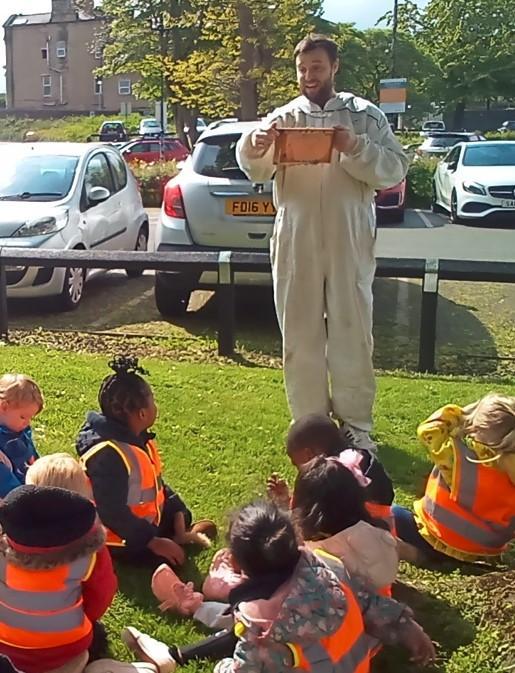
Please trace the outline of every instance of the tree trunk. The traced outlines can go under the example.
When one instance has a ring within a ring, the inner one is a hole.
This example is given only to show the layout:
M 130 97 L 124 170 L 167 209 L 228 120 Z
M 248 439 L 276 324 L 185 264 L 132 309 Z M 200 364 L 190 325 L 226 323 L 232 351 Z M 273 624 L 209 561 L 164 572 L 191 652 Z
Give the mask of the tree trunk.
M 246 121 L 257 119 L 258 105 L 258 84 L 252 72 L 257 64 L 256 60 L 257 54 L 256 47 L 257 41 L 253 21 L 253 17 L 251 9 L 243 3 L 238 3 L 238 10 L 239 32 L 241 39 L 241 46 L 239 66 L 240 78 L 240 102 L 241 120 Z
M 465 100 L 460 100 L 455 107 L 453 118 L 453 130 L 461 130 L 464 126 L 464 121 L 466 102 Z

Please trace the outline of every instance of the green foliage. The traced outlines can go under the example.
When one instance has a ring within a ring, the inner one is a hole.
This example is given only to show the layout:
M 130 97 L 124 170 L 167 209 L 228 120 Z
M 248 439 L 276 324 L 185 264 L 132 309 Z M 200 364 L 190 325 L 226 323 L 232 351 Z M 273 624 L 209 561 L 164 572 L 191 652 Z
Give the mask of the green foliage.
M 166 482 L 172 484 L 198 518 L 212 517 L 222 530 L 217 547 L 223 545 L 228 513 L 258 495 L 264 495 L 266 478 L 275 470 L 291 480 L 295 474 L 283 447 L 289 421 L 280 369 L 217 364 L 182 363 L 166 358 L 144 360 L 160 411 L 156 426 L 158 442 L 162 452 Z M 498 673 L 513 669 L 515 644 L 509 634 L 515 630 L 512 600 L 513 571 L 475 573 L 470 568 L 422 570 L 402 564 L 397 596 L 413 608 L 417 618 L 437 643 L 438 657 L 431 673 Z M 449 402 L 466 404 L 491 391 L 491 383 L 472 379 L 451 379 L 379 375 L 375 432 L 380 445 L 380 456 L 395 484 L 397 501 L 409 507 L 428 472 L 429 463 L 416 438 L 416 425 L 436 409 Z M 44 412 L 34 421 L 35 441 L 43 454 L 64 450 L 74 454 L 74 440 L 88 410 L 97 408 L 97 394 L 101 380 L 107 373 L 107 355 L 102 357 L 35 347 L 7 346 L 0 350 L 0 366 L 3 371 L 21 371 L 34 377 L 41 386 L 46 400 Z M 170 644 L 187 645 L 206 635 L 193 621 L 160 612 L 150 590 L 151 569 L 117 566 L 121 588 L 105 619 L 113 655 L 128 660 L 130 656 L 119 640 L 120 628 L 130 624 Z M 190 550 L 186 566 L 178 571 L 182 578 L 193 580 L 198 588 L 215 550 L 198 553 Z M 375 670 L 385 673 L 413 672 L 417 669 L 398 651 L 385 647 L 387 651 Z M 184 667 L 184 673 L 207 673 L 213 670 L 213 662 L 198 662 Z M 513 379 L 496 385 L 496 390 L 512 394 Z
M 163 189 L 165 184 L 179 172 L 175 160 L 170 161 L 154 162 L 135 161 L 130 163 L 130 168 L 138 183 L 145 207 L 157 207 L 161 205 Z
M 426 208 L 430 206 L 432 194 L 432 182 L 435 171 L 438 164 L 438 159 L 422 156 L 413 161 L 410 166 L 407 177 L 407 195 L 409 207 Z
M 96 116 L 73 116 L 56 119 L 36 120 L 28 118 L 16 117 L 0 118 L 0 141 L 22 141 L 26 132 L 31 131 L 35 132 L 38 140 L 45 141 L 70 141 L 85 142 L 88 137 L 97 133 L 102 123 L 117 118 L 122 118 L 129 132 L 137 132 L 140 116 L 135 113 L 126 118 L 100 115 Z

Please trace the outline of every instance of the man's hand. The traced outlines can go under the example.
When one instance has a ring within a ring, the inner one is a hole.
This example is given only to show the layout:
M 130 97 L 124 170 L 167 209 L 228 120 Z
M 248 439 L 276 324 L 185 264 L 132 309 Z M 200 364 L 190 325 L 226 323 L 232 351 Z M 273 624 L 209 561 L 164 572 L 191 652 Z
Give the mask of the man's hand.
M 149 542 L 148 547 L 153 553 L 166 559 L 172 566 L 182 565 L 185 560 L 185 553 L 181 546 L 172 540 L 165 538 L 155 537 Z
M 290 500 L 290 494 L 288 485 L 285 479 L 281 478 L 277 473 L 273 473 L 267 481 L 267 496 L 278 506 L 288 508 Z
M 251 136 L 251 143 L 254 148 L 264 155 L 276 140 L 279 135 L 274 123 L 269 126 L 256 129 Z
M 347 154 L 351 154 L 356 149 L 358 142 L 358 138 L 354 131 L 350 128 L 342 126 L 335 126 L 334 142 L 333 146 L 336 151 Z

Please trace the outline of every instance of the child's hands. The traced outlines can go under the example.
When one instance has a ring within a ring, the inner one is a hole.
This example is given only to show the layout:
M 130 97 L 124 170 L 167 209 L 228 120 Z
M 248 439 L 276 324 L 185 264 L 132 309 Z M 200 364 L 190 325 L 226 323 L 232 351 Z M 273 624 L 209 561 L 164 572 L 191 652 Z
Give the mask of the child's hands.
M 436 652 L 433 644 L 431 640 L 420 625 L 412 619 L 409 619 L 402 631 L 402 642 L 411 654 L 410 660 L 421 665 L 426 665 L 434 661 L 436 656 Z
M 285 479 L 280 477 L 277 473 L 273 473 L 269 478 L 267 482 L 267 496 L 277 505 L 283 507 L 289 507 L 290 493 L 288 485 Z
M 148 547 L 153 553 L 164 558 L 172 565 L 182 565 L 185 560 L 185 553 L 181 546 L 171 539 L 156 537 L 149 542 Z

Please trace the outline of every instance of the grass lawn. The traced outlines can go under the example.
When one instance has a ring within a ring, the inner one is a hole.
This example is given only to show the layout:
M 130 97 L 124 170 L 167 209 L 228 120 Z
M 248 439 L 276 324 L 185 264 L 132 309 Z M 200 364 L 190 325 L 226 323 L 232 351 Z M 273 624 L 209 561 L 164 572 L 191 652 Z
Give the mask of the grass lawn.
M 283 390 L 281 370 L 211 363 L 200 364 L 150 359 L 145 361 L 161 412 L 156 428 L 165 466 L 166 479 L 177 489 L 198 517 L 213 517 L 223 529 L 227 512 L 264 492 L 265 479 L 273 469 L 293 477 L 284 453 L 283 440 L 289 421 Z M 496 573 L 484 574 L 450 567 L 444 572 L 433 572 L 402 566 L 398 595 L 413 607 L 420 621 L 438 644 L 438 664 L 431 670 L 448 673 L 498 673 L 515 670 L 515 572 L 512 558 L 511 569 L 505 567 Z M 419 492 L 430 466 L 416 440 L 416 424 L 441 405 L 450 401 L 468 403 L 492 389 L 494 385 L 482 380 L 425 378 L 380 374 L 376 410 L 376 435 L 380 444 L 380 454 L 395 483 L 398 502 L 408 505 Z M 96 408 L 96 397 L 101 378 L 108 373 L 105 357 L 26 346 L 6 346 L 0 349 L 0 370 L 19 371 L 33 376 L 40 383 L 46 398 L 46 408 L 34 424 L 37 443 L 42 452 L 74 451 L 74 438 L 87 410 Z M 123 659 L 130 656 L 117 639 L 120 628 L 130 623 L 168 642 L 186 644 L 206 633 L 189 621 L 160 614 L 149 588 L 150 574 L 145 571 L 120 569 L 120 592 L 105 621 L 111 636 L 113 653 Z M 394 673 L 414 671 L 401 652 L 389 652 L 375 664 L 375 671 Z M 211 550 L 189 558 L 182 577 L 199 580 L 209 565 Z M 513 380 L 495 385 L 495 389 L 513 393 Z M 188 671 L 210 671 L 213 665 L 188 666 Z

